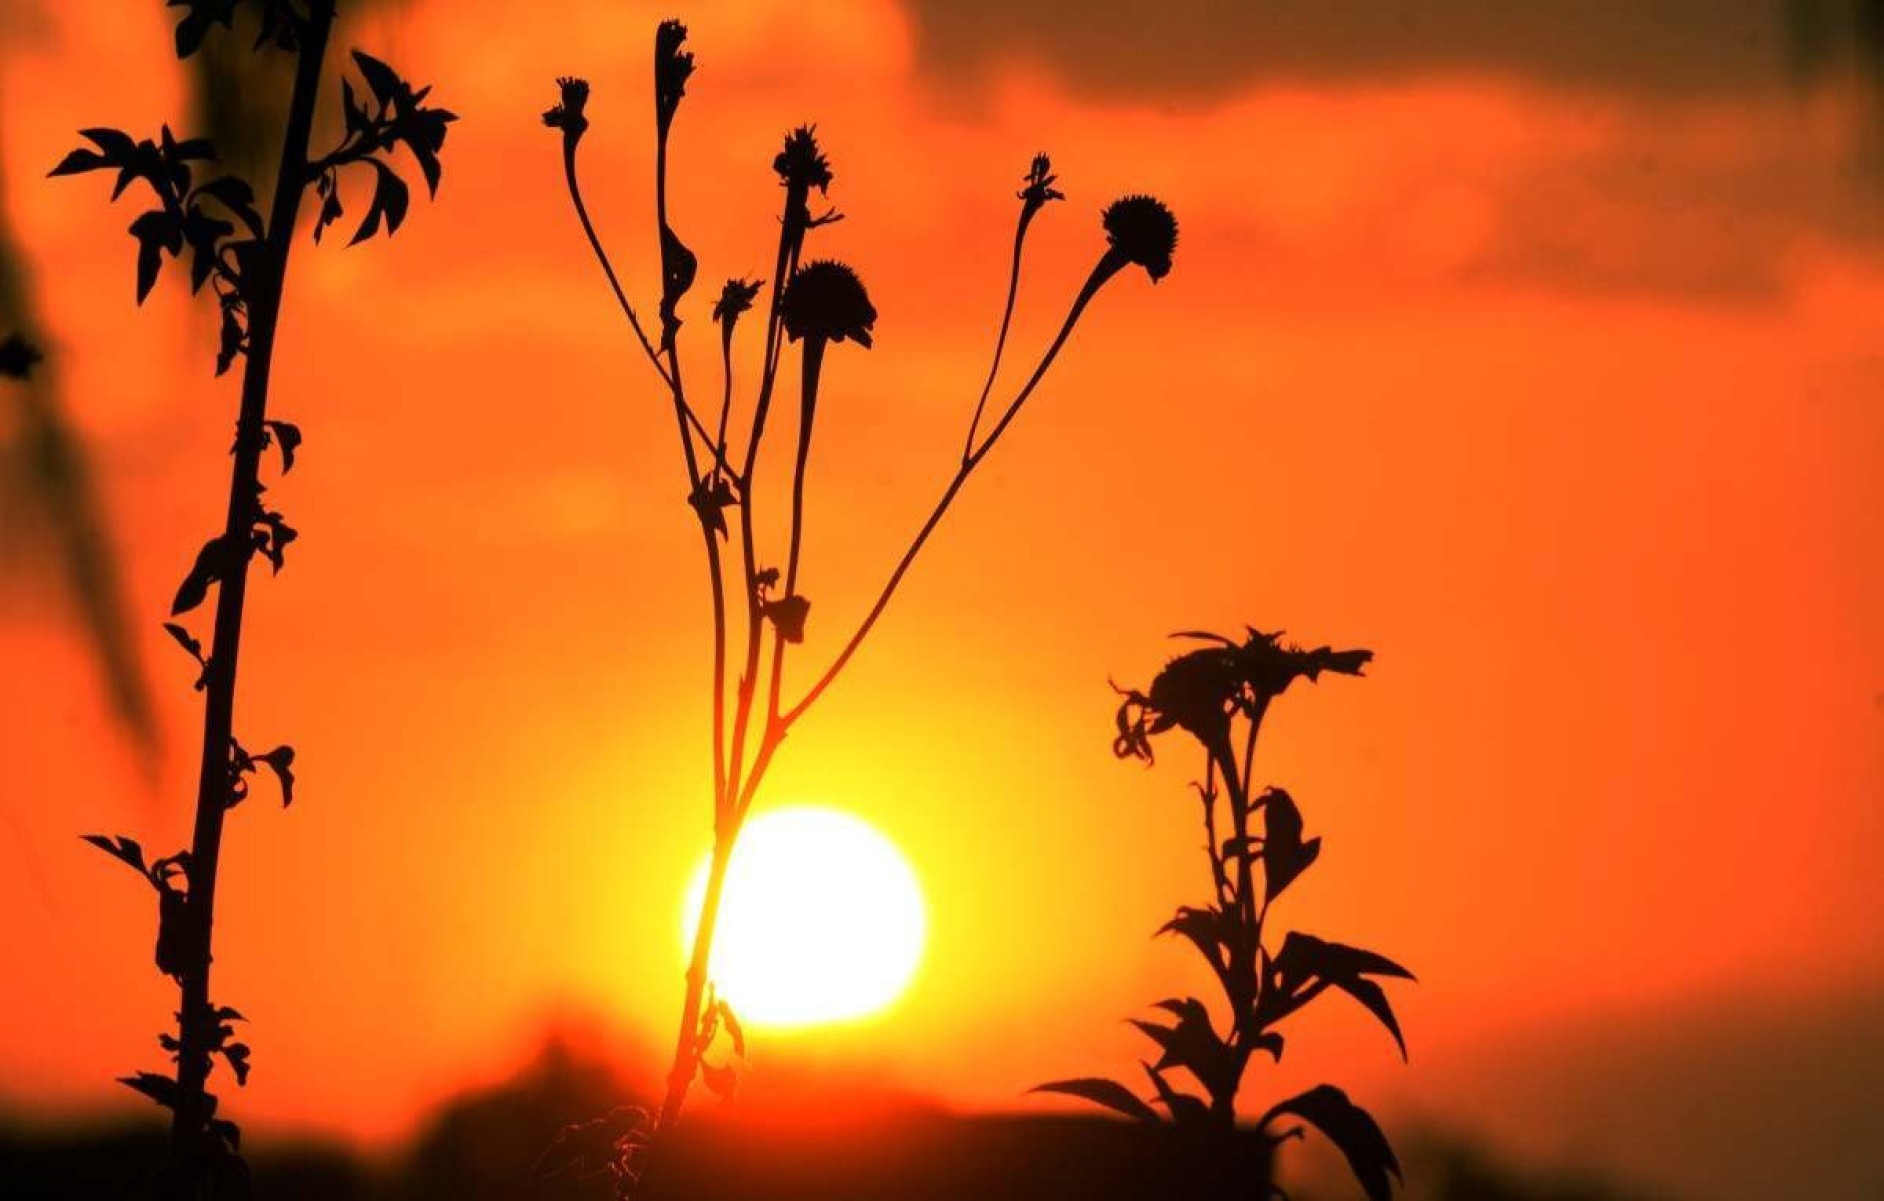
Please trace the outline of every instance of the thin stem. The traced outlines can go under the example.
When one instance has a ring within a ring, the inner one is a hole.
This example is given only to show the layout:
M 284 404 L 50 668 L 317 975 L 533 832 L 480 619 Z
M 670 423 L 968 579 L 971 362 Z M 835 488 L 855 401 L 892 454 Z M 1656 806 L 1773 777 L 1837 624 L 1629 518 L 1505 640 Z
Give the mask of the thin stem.
M 815 335 L 806 337 L 803 349 L 801 391 L 801 415 L 791 492 L 791 510 L 787 565 L 784 580 L 784 597 L 796 597 L 801 558 L 805 479 L 813 432 L 821 367 L 826 346 L 824 339 Z M 779 712 L 786 641 L 782 633 L 776 633 L 774 639 L 767 712 L 769 721 L 776 722 Z
M 672 380 L 642 328 L 632 304 L 628 299 L 590 217 L 582 197 L 576 169 L 576 139 L 565 137 L 564 142 L 564 160 L 566 183 L 575 209 L 592 251 L 602 268 L 620 308 L 629 321 L 635 335 L 651 364 L 671 390 Z
M 907 573 L 976 467 L 986 458 L 1050 368 L 1070 336 L 1083 312 L 1107 281 L 1121 269 L 1125 261 L 1110 251 L 1099 261 L 1071 305 L 1064 323 L 1032 374 L 980 447 L 965 458 L 890 576 L 866 616 L 824 673 L 797 703 L 782 715 L 781 724 L 788 729 L 808 710 L 841 673 L 881 617 Z
M 657 1132 L 668 1128 L 677 1120 L 698 1065 L 698 1028 L 715 930 L 731 854 L 736 838 L 736 828 L 729 827 L 716 840 L 700 915 L 686 977 L 686 995 L 664 1099 L 656 1123 Z
M 1030 206 L 1023 208 L 1017 223 L 1007 295 L 992 362 L 965 439 L 962 454 L 965 462 L 971 454 L 985 406 L 998 373 L 1016 304 L 1025 236 L 1036 209 Z
M 323 64 L 334 16 L 332 3 L 313 3 L 304 27 L 266 238 L 257 262 L 257 293 L 249 300 L 249 335 L 223 538 L 243 551 L 230 555 L 226 576 L 219 581 L 212 648 L 206 672 L 204 728 L 188 880 L 187 919 L 197 927 L 190 942 L 202 951 L 187 967 L 180 982 L 178 1075 L 166 1191 L 180 1197 L 195 1193 L 194 1171 L 212 1112 L 206 1092 L 215 1022 L 211 1016 L 210 977 L 214 911 L 224 817 L 229 803 L 233 715 L 249 559 L 272 364 L 289 256 L 306 181 L 305 162 Z

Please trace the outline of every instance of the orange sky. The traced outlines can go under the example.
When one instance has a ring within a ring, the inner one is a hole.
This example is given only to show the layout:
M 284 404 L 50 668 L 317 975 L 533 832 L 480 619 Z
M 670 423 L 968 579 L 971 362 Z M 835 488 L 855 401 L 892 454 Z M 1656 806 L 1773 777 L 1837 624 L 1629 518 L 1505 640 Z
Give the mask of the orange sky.
M 1870 849 L 1884 839 L 1883 360 L 1875 181 L 1855 165 L 1858 126 L 1834 95 L 1753 90 L 1666 98 L 1448 65 L 1420 73 L 1264 79 L 1170 102 L 1075 87 L 1023 56 L 998 57 L 972 81 L 926 67 L 912 18 L 883 3 L 707 5 L 687 14 L 701 66 L 676 130 L 676 220 L 704 262 L 692 309 L 696 378 L 708 378 L 710 282 L 768 269 L 777 191 L 767 165 L 785 126 L 818 120 L 847 221 L 814 237 L 861 270 L 882 313 L 874 352 L 833 351 L 810 515 L 811 661 L 828 656 L 946 480 L 997 317 L 1018 177 L 1035 149 L 1051 149 L 1070 200 L 1041 218 L 1011 362 L 1040 346 L 1102 244 L 1096 210 L 1124 190 L 1156 190 L 1183 223 L 1176 270 L 1154 289 L 1135 273 L 1107 291 L 1046 390 L 964 499 L 865 655 L 781 754 L 765 804 L 807 799 L 859 812 L 905 847 L 930 897 L 931 949 L 913 994 L 875 1024 L 801 1043 L 963 1106 L 1011 1106 L 1037 1080 L 1130 1063 L 1125 1016 L 1189 978 L 1179 948 L 1144 938 L 1195 885 L 1187 762 L 1147 772 L 1109 757 L 1110 677 L 1147 680 L 1172 629 L 1256 624 L 1377 650 L 1371 677 L 1292 696 L 1272 722 L 1264 775 L 1291 788 L 1329 849 L 1288 910 L 1292 924 L 1388 951 L 1422 977 L 1398 996 L 1414 1057 L 1403 1070 L 1356 1010 L 1310 1020 L 1295 1071 L 1470 1112 L 1473 1054 L 1524 1032 L 1743 997 L 1783 1006 L 1879 990 L 1884 918 Z M 680 993 L 675 910 L 707 828 L 704 594 L 668 420 L 582 245 L 539 114 L 563 71 L 594 79 L 588 195 L 638 294 L 652 304 L 646 49 L 656 10 L 610 2 L 492 6 L 484 21 L 433 0 L 355 31 L 456 111 L 443 191 L 389 244 L 296 251 L 274 409 L 307 431 L 303 461 L 276 493 L 304 538 L 252 606 L 238 727 L 252 743 L 295 742 L 302 786 L 291 812 L 246 806 L 232 823 L 218 925 L 217 994 L 255 1018 L 256 1071 L 239 1110 L 271 1123 L 388 1136 L 454 1087 L 513 1065 L 549 1014 L 588 1011 L 635 1038 L 664 1039 Z M 103 477 L 171 747 L 154 788 L 112 732 L 78 627 L 46 580 L 11 572 L 0 641 L 15 701 L 0 737 L 5 962 L 39 975 L 0 1027 L 3 1096 L 36 1108 L 113 1103 L 111 1075 L 149 1065 L 174 990 L 151 969 L 148 896 L 74 836 L 102 828 L 162 846 L 183 838 L 196 701 L 157 621 L 192 550 L 219 517 L 234 387 L 209 383 L 210 338 L 168 278 L 144 314 L 131 305 L 131 245 L 97 187 L 38 179 L 84 124 L 186 124 L 161 6 L 62 6 L 5 60 L 6 203 L 34 261 L 69 394 Z

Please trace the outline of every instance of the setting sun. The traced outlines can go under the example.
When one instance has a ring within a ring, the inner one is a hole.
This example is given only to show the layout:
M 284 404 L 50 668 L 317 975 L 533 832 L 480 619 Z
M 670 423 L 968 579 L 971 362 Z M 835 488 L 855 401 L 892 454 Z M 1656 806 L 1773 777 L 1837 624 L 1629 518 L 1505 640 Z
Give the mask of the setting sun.
M 852 815 L 822 807 L 792 807 L 767 813 L 748 822 L 733 857 L 715 941 L 712 975 L 718 992 L 748 1024 L 773 1027 L 803 1026 L 867 1016 L 894 1002 L 908 986 L 921 959 L 925 938 L 924 904 L 914 873 L 898 848 L 876 829 Z M 682 947 L 690 947 L 706 885 L 708 865 L 704 858 L 693 875 L 685 897 Z

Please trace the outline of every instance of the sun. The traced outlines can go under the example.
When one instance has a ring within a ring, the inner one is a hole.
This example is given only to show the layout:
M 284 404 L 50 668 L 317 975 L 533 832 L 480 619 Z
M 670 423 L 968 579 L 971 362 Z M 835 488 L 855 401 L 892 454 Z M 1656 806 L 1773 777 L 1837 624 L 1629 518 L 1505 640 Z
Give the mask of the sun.
M 904 993 L 914 976 L 924 950 L 926 923 L 923 899 L 912 868 L 895 844 L 860 818 L 828 807 L 798 806 L 766 812 L 746 823 L 731 861 L 715 939 L 710 976 L 718 992 L 745 1024 L 778 1028 L 800 1027 L 866 1017 L 887 1007 Z M 683 908 L 683 957 L 691 948 L 710 866 L 704 857 L 691 878 Z

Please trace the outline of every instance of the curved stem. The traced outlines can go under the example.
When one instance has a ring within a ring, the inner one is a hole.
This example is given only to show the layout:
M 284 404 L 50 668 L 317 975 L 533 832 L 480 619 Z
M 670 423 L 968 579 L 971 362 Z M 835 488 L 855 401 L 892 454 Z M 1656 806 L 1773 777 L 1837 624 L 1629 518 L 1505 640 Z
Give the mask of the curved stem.
M 1025 206 L 1017 224 L 1007 294 L 993 359 L 965 439 L 962 453 L 964 461 L 971 455 L 986 403 L 998 374 L 1016 303 L 1021 268 L 1024 239 L 1035 209 Z
M 964 459 L 951 481 L 889 577 L 866 616 L 827 669 L 798 702 L 779 719 L 787 729 L 809 709 L 842 672 L 884 612 L 910 568 L 976 467 L 986 458 L 1050 368 L 1070 336 L 1083 312 L 1107 281 L 1121 269 L 1125 261 L 1110 251 L 1099 261 L 1071 305 L 1065 321 L 1033 373 L 981 446 Z

